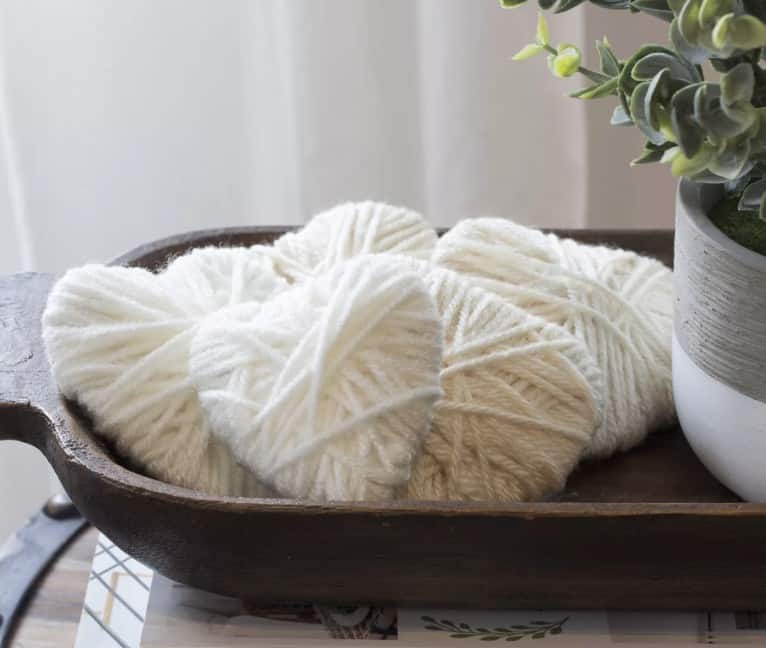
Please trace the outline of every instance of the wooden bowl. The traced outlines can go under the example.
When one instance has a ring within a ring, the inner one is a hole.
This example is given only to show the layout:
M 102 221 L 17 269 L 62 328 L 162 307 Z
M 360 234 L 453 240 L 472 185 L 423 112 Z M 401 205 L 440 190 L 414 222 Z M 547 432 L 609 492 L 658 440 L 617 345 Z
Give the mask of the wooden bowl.
M 657 435 L 642 448 L 609 461 L 583 467 L 570 480 L 566 491 L 550 501 L 518 504 L 402 502 L 372 505 L 363 503 L 316 504 L 297 501 L 214 497 L 154 480 L 122 465 L 97 438 L 76 406 L 63 400 L 54 384 L 40 338 L 40 317 L 54 277 L 42 274 L 21 274 L 0 279 L 0 439 L 13 439 L 32 444 L 43 452 L 81 513 L 126 552 L 172 579 L 208 590 L 258 601 L 309 601 L 321 603 L 397 603 L 401 605 L 506 607 L 753 608 L 766 605 L 766 506 L 741 503 L 710 476 L 692 454 L 677 428 Z M 242 228 L 191 233 L 145 245 L 119 258 L 116 263 L 158 268 L 170 257 L 193 247 L 212 244 L 248 245 L 272 240 L 282 229 Z M 672 233 L 568 232 L 580 240 L 609 242 L 671 261 Z

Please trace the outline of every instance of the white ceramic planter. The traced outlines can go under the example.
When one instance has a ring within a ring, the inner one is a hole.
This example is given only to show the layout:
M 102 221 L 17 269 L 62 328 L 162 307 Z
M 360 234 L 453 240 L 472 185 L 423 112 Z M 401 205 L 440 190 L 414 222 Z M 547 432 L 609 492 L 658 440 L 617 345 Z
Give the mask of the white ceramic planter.
M 676 296 L 673 344 L 673 374 L 675 402 L 681 426 L 690 444 L 703 463 L 725 485 L 746 500 L 766 503 L 766 257 L 746 249 L 729 239 L 708 220 L 707 213 L 721 195 L 715 186 L 694 184 L 684 180 L 680 185 L 677 204 L 674 283 Z

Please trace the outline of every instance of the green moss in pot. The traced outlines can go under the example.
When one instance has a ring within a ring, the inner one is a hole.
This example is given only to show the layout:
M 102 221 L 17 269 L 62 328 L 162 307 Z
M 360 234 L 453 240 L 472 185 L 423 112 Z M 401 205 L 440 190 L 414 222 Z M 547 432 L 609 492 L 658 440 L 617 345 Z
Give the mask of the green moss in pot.
M 673 342 L 673 378 L 677 413 L 686 437 L 698 456 L 718 479 L 746 500 L 766 502 L 766 352 L 766 68 L 766 3 L 762 0 L 590 0 L 592 4 L 667 21 L 670 41 L 666 45 L 645 44 L 626 59 L 619 58 L 606 38 L 596 43 L 600 62 L 598 71 L 583 66 L 580 48 L 570 43 L 552 44 L 546 17 L 540 13 L 535 41 L 523 47 L 513 59 L 523 60 L 545 55 L 551 72 L 560 78 L 581 74 L 590 82 L 571 96 L 582 99 L 617 97 L 611 125 L 637 127 L 646 138 L 644 149 L 632 164 L 663 163 L 680 179 L 676 213 L 675 269 L 674 280 L 676 296 Z M 584 0 L 538 0 L 541 9 L 563 12 L 583 4 Z M 500 0 L 504 7 L 526 5 L 527 0 Z

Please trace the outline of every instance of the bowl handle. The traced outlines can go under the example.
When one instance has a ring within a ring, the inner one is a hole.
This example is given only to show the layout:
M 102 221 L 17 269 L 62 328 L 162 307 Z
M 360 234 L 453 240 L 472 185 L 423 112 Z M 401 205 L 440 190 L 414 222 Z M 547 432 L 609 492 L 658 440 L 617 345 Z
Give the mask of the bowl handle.
M 0 440 L 8 439 L 26 442 L 42 449 L 43 435 L 52 422 L 58 419 L 60 400 L 43 346 L 41 334 L 41 319 L 49 291 L 54 281 L 53 275 L 35 273 L 25 273 L 0 277 Z

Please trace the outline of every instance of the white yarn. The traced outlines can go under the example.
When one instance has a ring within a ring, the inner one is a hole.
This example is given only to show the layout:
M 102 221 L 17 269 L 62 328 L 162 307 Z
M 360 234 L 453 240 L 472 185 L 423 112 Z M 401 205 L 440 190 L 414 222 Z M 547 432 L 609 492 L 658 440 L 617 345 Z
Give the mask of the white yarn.
M 254 301 L 260 302 L 289 287 L 287 281 L 279 275 L 266 246 L 256 245 L 248 248 L 240 247 L 206 247 L 194 249 L 172 260 L 158 276 L 178 308 L 189 315 L 203 317 L 221 308 L 235 304 Z
M 436 405 L 432 429 L 408 487 L 408 498 L 431 500 L 482 500 L 505 501 L 532 500 L 560 490 L 589 442 L 601 416 L 601 374 L 584 345 L 561 328 L 526 313 L 450 271 L 413 260 L 398 258 L 399 267 L 407 265 L 423 278 L 442 318 L 444 333 L 443 367 L 440 376 L 444 396 Z
M 176 259 L 158 275 L 141 269 L 88 266 L 68 272 L 53 288 L 43 319 L 44 338 L 55 376 L 65 396 L 76 399 L 91 413 L 97 430 L 116 444 L 118 451 L 156 478 L 215 494 L 262 496 L 272 487 L 286 496 L 324 500 L 379 500 L 405 496 L 418 499 L 531 500 L 561 489 L 582 454 L 601 456 L 637 444 L 649 430 L 672 417 L 669 344 L 672 303 L 669 270 L 657 262 L 625 251 L 583 246 L 500 220 L 484 219 L 463 222 L 437 243 L 433 230 L 415 213 L 374 203 L 345 204 L 316 217 L 303 231 L 281 237 L 272 248 L 200 249 Z M 431 256 L 440 268 L 423 261 Z
M 421 279 L 405 267 L 381 261 L 381 257 L 363 256 L 332 268 L 329 272 L 279 295 L 260 306 L 237 306 L 210 318 L 198 331 L 192 345 L 191 372 L 203 405 L 216 433 L 226 440 L 236 457 L 264 482 L 283 495 L 318 500 L 388 500 L 409 479 L 411 466 L 429 429 L 433 404 L 440 394 L 441 329 L 436 309 Z
M 199 249 L 172 262 L 166 270 L 156 275 L 144 269 L 91 265 L 71 270 L 53 287 L 43 318 L 43 335 L 54 375 L 65 397 L 78 400 L 92 415 L 97 431 L 112 441 L 122 455 L 143 468 L 147 474 L 167 482 L 215 494 L 259 496 L 267 493 L 247 471 L 237 465 L 226 445 L 213 438 L 188 375 L 189 344 L 201 318 L 223 306 L 251 300 L 260 301 L 287 287 L 287 283 L 273 272 L 269 259 L 249 249 Z
M 605 457 L 616 451 L 629 449 L 641 442 L 649 431 L 667 424 L 674 416 L 672 397 L 670 345 L 672 320 L 672 272 L 659 262 L 627 251 L 585 245 L 527 228 L 502 219 L 472 219 L 461 222 L 440 240 L 434 255 L 434 262 L 470 277 L 476 284 L 501 296 L 504 300 L 565 328 L 585 343 L 603 372 L 606 408 L 604 421 L 587 450 L 587 457 Z
M 435 232 L 420 214 L 408 209 L 375 202 L 367 202 L 345 203 L 318 214 L 301 230 L 285 234 L 274 243 L 273 253 L 277 267 L 290 281 L 297 282 L 323 273 L 342 261 L 361 255 L 389 252 L 428 260 L 438 239 Z

